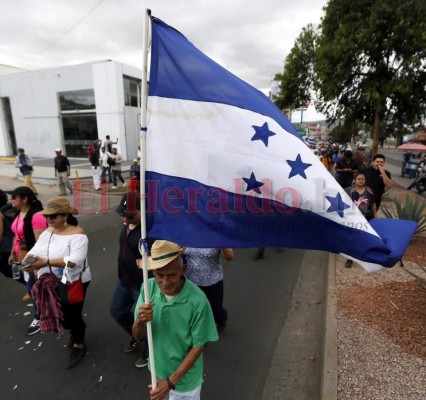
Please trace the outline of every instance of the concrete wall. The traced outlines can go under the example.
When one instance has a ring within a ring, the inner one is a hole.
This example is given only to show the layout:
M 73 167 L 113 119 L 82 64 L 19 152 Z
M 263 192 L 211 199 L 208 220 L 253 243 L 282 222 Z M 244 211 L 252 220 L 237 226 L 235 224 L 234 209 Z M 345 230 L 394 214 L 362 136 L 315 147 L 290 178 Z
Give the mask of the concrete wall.
M 17 147 L 24 147 L 27 153 L 33 156 L 44 157 L 51 157 L 55 147 L 63 147 L 63 136 L 57 92 L 88 89 L 94 89 L 99 139 L 105 140 L 105 135 L 109 134 L 113 140 L 119 138 L 118 147 L 124 158 L 127 159 L 128 148 L 126 141 L 127 129 L 134 133 L 135 127 L 131 126 L 126 129 L 125 114 L 133 115 L 140 112 L 138 108 L 124 107 L 123 74 L 140 79 L 141 74 L 137 69 L 111 61 L 104 62 L 83 64 L 0 76 L 0 97 L 9 97 L 13 118 Z M 2 115 L 0 115 L 0 155 L 11 155 L 8 147 Z M 133 157 L 133 147 L 129 154 Z M 125 108 L 132 109 L 125 112 Z
M 98 135 L 104 141 L 106 135 L 110 135 L 111 140 L 115 141 L 118 137 L 118 142 L 115 146 L 125 159 L 131 159 L 136 157 L 139 134 L 139 126 L 138 115 L 140 115 L 140 109 L 135 107 L 128 107 L 124 106 L 124 98 L 123 75 L 141 79 L 141 72 L 135 68 L 114 62 L 104 63 L 93 64 L 94 85 L 98 125 Z
M 93 81 L 90 63 L 76 66 L 62 67 L 3 76 L 0 77 L 0 97 L 9 97 L 12 113 L 17 146 L 25 148 L 27 153 L 34 156 L 48 157 L 54 155 L 53 148 L 62 146 L 63 141 L 59 110 L 59 103 L 57 92 L 93 88 Z

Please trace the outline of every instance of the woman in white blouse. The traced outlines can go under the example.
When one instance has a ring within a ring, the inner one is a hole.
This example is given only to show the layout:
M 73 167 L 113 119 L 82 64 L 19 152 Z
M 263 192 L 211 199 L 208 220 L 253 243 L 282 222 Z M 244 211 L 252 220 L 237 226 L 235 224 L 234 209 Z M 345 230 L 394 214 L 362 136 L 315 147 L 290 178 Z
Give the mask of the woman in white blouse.
M 39 213 L 45 215 L 49 227 L 42 233 L 34 247 L 27 253 L 36 257 L 36 261 L 32 263 L 30 268 L 35 270 L 38 278 L 47 273 L 53 272 L 62 283 L 77 281 L 81 277 L 84 289 L 84 298 L 91 279 L 90 270 L 87 261 L 88 239 L 83 229 L 77 225 L 77 219 L 71 214 L 78 214 L 77 210 L 71 207 L 67 199 L 59 197 L 49 200 L 46 207 Z M 62 304 L 63 319 L 62 324 L 65 329 L 70 329 L 70 344 L 71 350 L 66 368 L 72 368 L 80 362 L 86 352 L 86 346 L 84 342 L 86 326 L 82 314 L 84 299 L 83 301 L 75 304 Z

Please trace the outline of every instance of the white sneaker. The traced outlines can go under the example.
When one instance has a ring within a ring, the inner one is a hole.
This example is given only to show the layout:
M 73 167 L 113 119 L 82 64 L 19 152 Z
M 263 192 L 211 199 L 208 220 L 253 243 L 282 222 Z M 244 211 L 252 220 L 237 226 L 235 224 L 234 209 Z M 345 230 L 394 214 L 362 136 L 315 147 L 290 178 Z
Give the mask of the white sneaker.
M 127 185 L 125 181 L 122 185 L 122 187 L 126 187 Z
M 116 186 L 112 186 L 112 189 L 116 189 L 118 187 Z

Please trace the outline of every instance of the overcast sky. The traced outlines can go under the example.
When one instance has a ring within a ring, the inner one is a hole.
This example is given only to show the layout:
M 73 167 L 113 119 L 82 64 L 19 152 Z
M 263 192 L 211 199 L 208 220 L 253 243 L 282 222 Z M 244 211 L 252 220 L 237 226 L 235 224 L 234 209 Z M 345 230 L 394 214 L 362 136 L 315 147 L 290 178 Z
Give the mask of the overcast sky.
M 178 30 L 203 52 L 236 75 L 265 93 L 269 92 L 273 75 L 282 71 L 284 60 L 304 26 L 310 23 L 319 23 L 327 0 L 266 0 L 258 1 L 236 0 L 0 0 L 0 63 L 31 70 L 109 59 L 140 68 L 142 64 L 142 22 L 145 8 L 151 9 L 152 14 Z

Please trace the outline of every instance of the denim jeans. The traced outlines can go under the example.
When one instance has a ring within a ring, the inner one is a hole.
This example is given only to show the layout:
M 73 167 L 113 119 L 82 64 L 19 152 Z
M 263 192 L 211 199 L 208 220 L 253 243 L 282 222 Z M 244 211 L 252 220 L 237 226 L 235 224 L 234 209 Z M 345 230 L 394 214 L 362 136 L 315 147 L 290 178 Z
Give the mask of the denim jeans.
M 140 291 L 136 289 L 128 288 L 122 285 L 120 281 L 118 281 L 115 288 L 112 299 L 110 310 L 111 315 L 118 324 L 132 337 L 132 328 L 134 320 L 134 315 L 133 310 L 135 306 L 139 296 Z
M 112 183 L 112 177 L 111 166 L 105 167 L 106 166 L 102 167 L 101 179 L 104 179 L 106 177 L 106 173 L 108 173 L 108 182 L 111 183 Z

